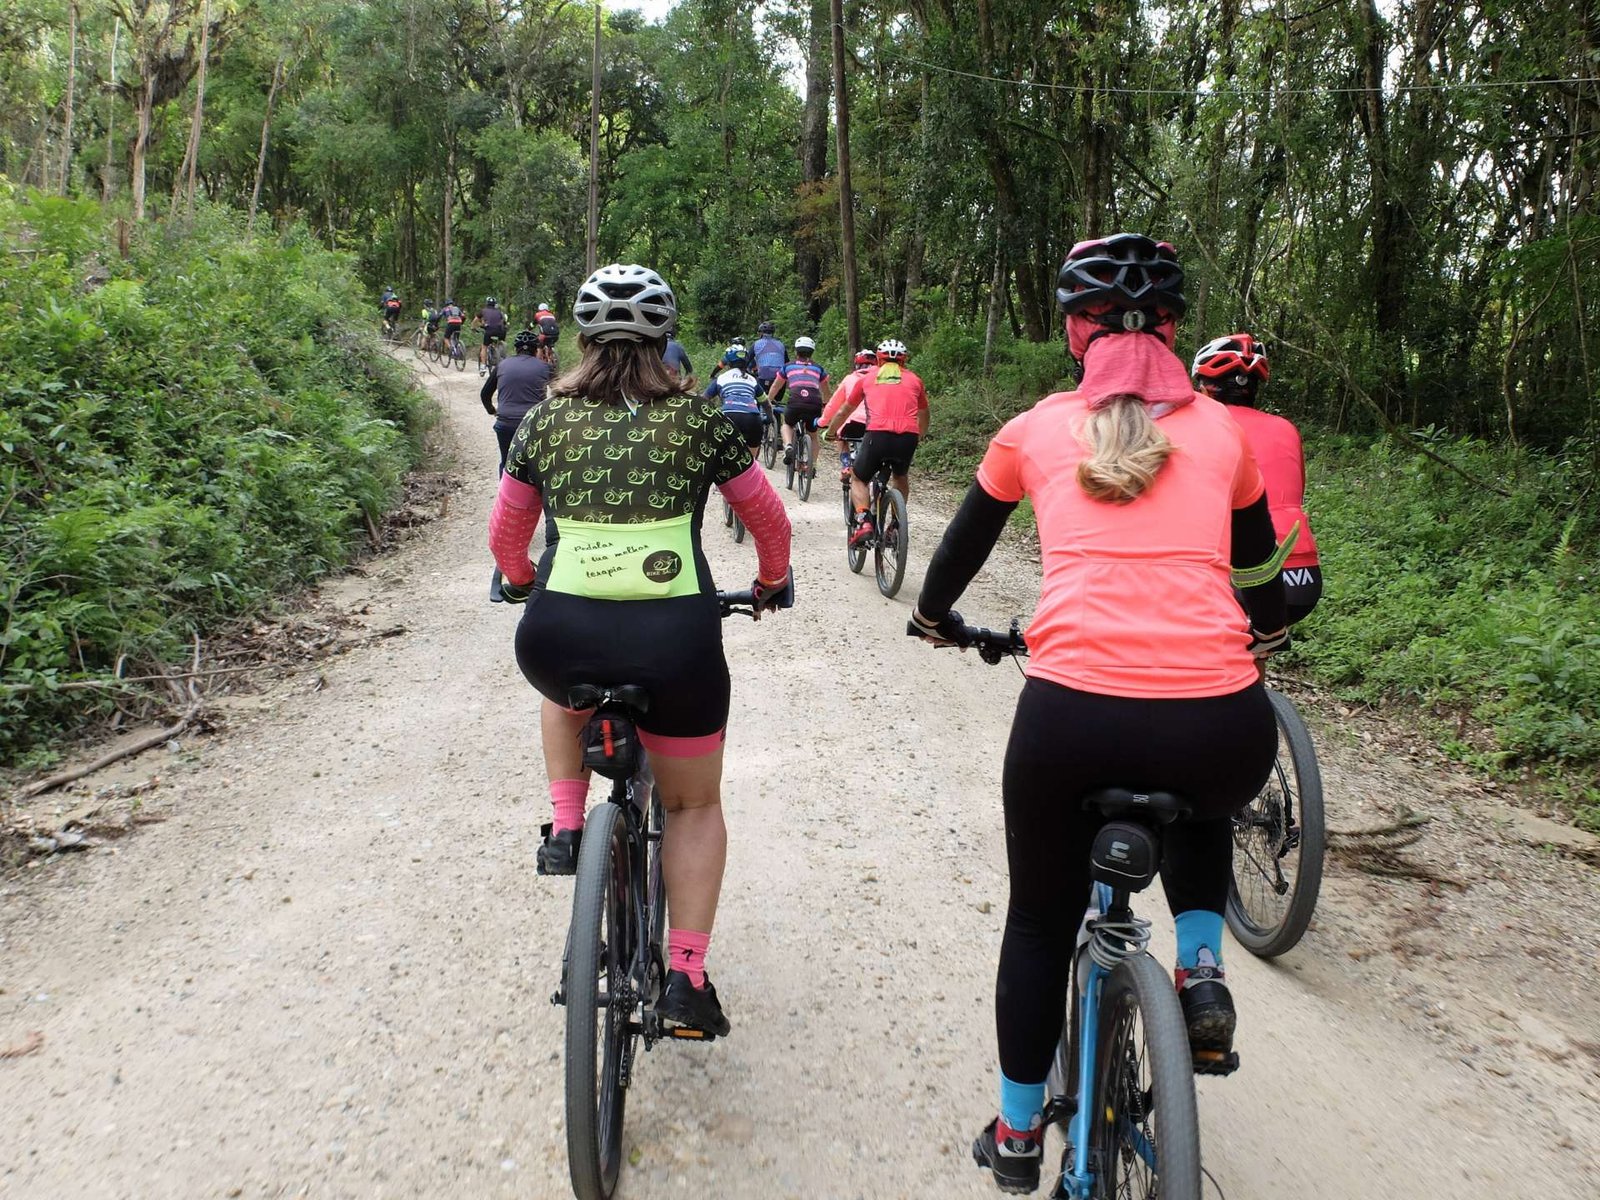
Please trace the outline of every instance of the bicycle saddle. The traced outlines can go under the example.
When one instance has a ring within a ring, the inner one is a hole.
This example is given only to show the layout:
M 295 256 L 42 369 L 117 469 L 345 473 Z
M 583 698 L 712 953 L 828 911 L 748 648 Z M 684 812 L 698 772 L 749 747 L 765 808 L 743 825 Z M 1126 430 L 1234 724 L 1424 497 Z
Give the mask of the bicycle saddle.
M 1111 820 L 1132 816 L 1141 816 L 1160 825 L 1168 824 L 1190 812 L 1189 804 L 1176 794 L 1160 791 L 1145 793 L 1122 788 L 1105 788 L 1091 792 L 1083 799 L 1084 810 L 1097 810 Z
M 650 700 L 647 690 L 639 685 L 606 685 L 578 684 L 568 690 L 568 708 L 577 711 L 606 707 L 613 707 L 636 713 L 648 713 Z

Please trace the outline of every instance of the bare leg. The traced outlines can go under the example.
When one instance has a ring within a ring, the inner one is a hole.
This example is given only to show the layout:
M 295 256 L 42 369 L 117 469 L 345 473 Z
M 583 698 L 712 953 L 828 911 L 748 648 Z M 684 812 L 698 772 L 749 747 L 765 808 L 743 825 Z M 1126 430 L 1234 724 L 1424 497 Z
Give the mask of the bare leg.
M 720 747 L 710 754 L 689 759 L 654 755 L 650 762 L 667 816 L 662 853 L 663 880 L 668 899 L 671 928 L 711 933 L 726 861 L 727 835 L 719 796 L 724 750 Z
M 907 474 L 898 474 L 891 477 L 891 485 L 901 493 L 902 497 L 909 499 L 909 480 Z
M 582 767 L 582 751 L 579 735 L 590 714 L 586 712 L 572 713 L 545 698 L 541 708 L 541 738 L 548 778 L 552 781 L 568 779 L 589 779 L 592 773 Z
M 856 512 L 866 511 L 870 501 L 870 492 L 868 483 L 862 480 L 856 475 L 852 474 L 850 481 L 850 489 L 852 505 Z

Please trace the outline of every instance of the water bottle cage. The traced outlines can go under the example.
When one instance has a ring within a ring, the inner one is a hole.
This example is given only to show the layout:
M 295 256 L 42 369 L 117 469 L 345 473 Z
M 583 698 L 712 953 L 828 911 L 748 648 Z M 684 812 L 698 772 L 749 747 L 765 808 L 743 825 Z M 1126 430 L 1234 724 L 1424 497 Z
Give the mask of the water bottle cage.
M 632 720 L 624 715 L 601 710 L 594 713 L 584 726 L 580 736 L 583 766 L 607 778 L 615 780 L 629 778 L 636 773 L 639 761 L 639 747 L 638 732 Z

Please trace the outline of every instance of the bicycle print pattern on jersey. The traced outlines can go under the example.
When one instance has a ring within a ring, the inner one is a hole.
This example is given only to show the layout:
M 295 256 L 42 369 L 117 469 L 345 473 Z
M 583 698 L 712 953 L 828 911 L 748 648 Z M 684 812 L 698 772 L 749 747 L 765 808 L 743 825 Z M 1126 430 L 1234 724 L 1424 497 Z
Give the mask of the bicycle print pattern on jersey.
M 538 489 L 554 527 L 548 570 L 539 572 L 550 590 L 602 599 L 650 599 L 692 594 L 709 586 L 696 569 L 694 517 L 709 486 L 728 482 L 750 467 L 751 455 L 732 423 L 709 401 L 695 396 L 672 396 L 637 408 L 600 404 L 574 397 L 558 397 L 533 410 L 520 426 L 507 458 L 507 474 Z

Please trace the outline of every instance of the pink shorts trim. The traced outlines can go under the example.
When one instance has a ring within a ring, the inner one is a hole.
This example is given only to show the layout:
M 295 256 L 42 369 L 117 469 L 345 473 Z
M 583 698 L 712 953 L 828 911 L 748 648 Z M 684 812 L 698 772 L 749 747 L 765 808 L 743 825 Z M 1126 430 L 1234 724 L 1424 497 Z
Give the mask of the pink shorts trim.
M 535 487 L 514 478 L 508 474 L 503 474 L 500 479 L 498 495 L 507 505 L 520 509 L 531 509 L 538 511 L 542 506 L 541 496 Z
M 719 486 L 719 490 L 730 503 L 737 503 L 756 495 L 764 484 L 768 483 L 767 477 L 758 463 L 752 462 L 750 466 L 738 476 Z
M 675 758 L 701 757 L 715 751 L 724 744 L 726 729 L 720 730 L 713 734 L 689 737 L 674 737 L 650 733 L 641 729 L 639 733 L 641 742 L 649 754 Z

